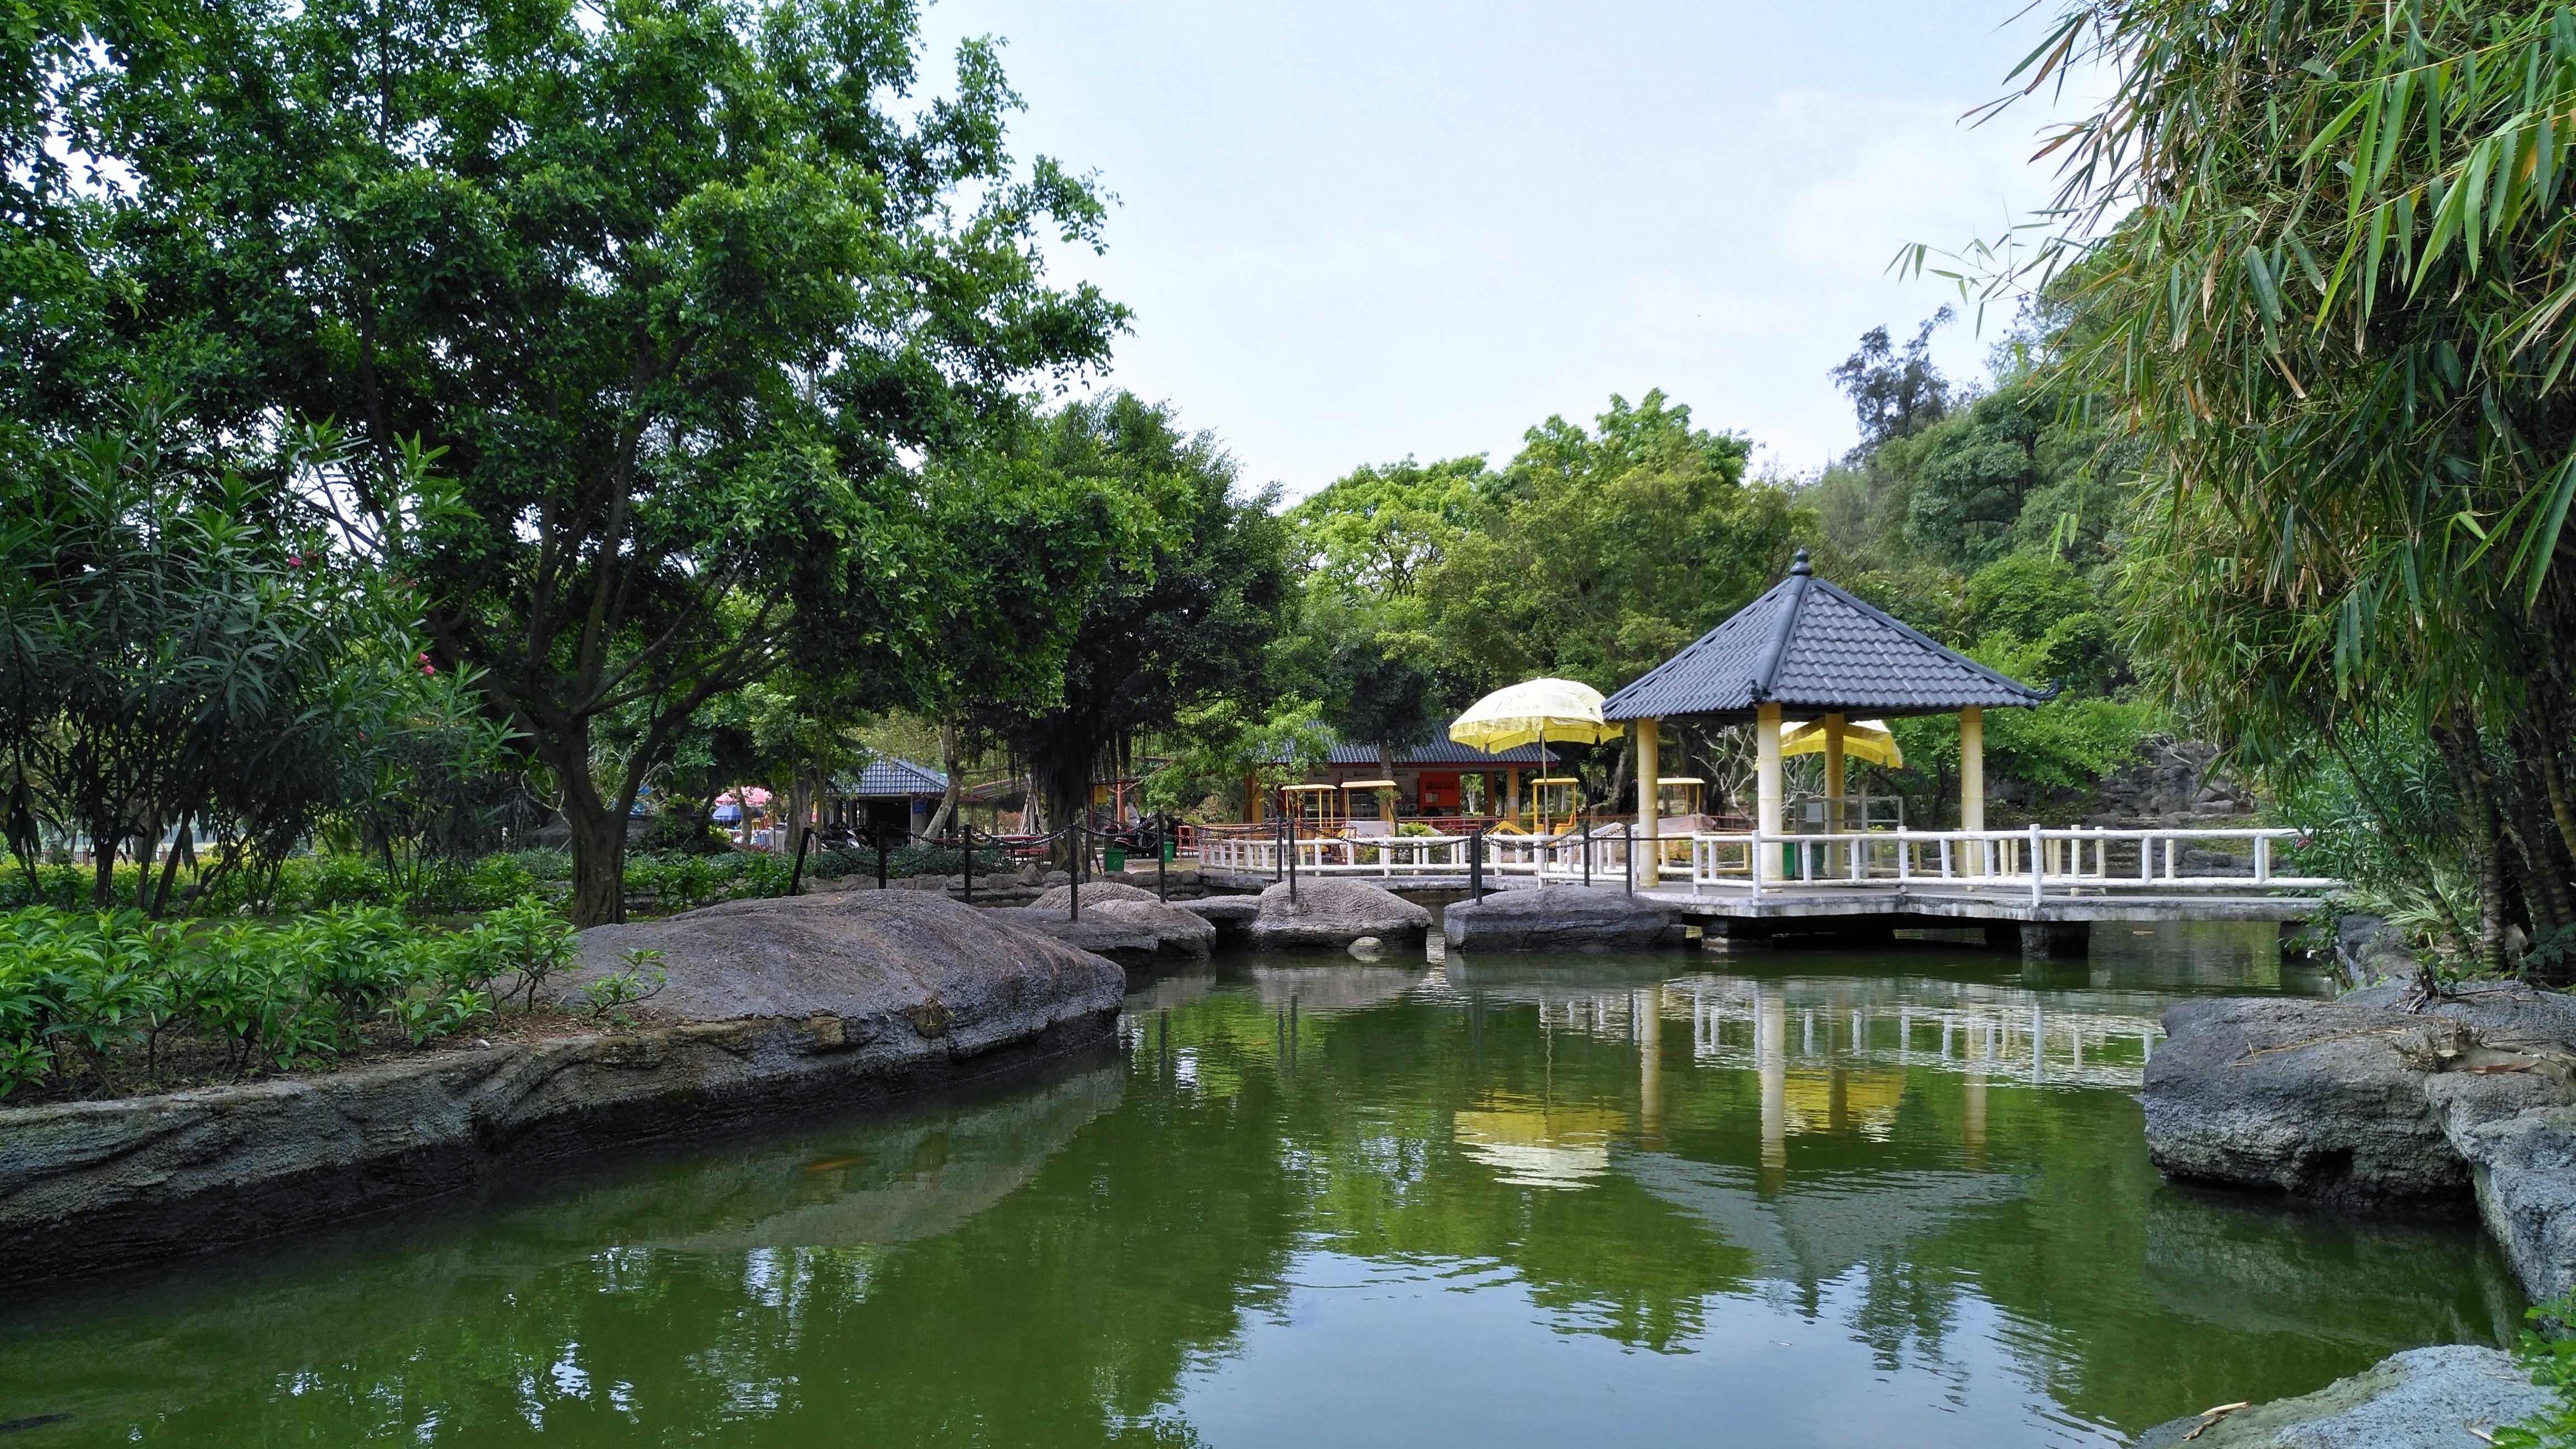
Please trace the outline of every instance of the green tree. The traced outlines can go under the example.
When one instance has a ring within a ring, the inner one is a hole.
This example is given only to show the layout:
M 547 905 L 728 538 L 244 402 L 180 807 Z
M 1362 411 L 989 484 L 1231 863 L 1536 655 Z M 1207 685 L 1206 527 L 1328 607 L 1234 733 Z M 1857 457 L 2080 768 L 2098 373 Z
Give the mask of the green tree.
M 1556 416 L 1527 432 L 1523 449 L 1503 472 L 1480 486 L 1479 528 L 1459 536 L 1421 580 L 1428 625 L 1444 657 L 1481 690 L 1540 674 L 1577 679 L 1609 692 L 1630 681 L 1755 597 L 1784 571 L 1798 531 L 1813 524 L 1780 486 L 1745 480 L 1747 440 L 1693 427 L 1689 410 L 1656 390 L 1632 405 L 1616 395 L 1590 430 Z
M 416 747 L 440 730 L 422 719 L 453 714 L 453 688 L 416 648 L 417 600 L 366 561 L 336 547 L 325 517 L 291 506 L 299 490 L 335 475 L 350 453 L 331 433 L 301 435 L 267 459 L 192 452 L 167 405 L 145 397 L 129 425 L 0 468 L 0 785 L 8 791 L 8 845 L 31 870 L 41 822 L 89 839 L 96 857 L 93 905 L 109 905 L 115 856 L 131 841 L 150 851 L 168 834 L 179 842 L 156 882 L 146 878 L 135 903 L 157 915 L 168 907 L 175 870 L 196 835 L 212 838 L 227 866 L 253 855 L 272 864 L 332 811 L 365 807 L 380 774 L 434 763 Z M 423 498 L 416 454 L 394 481 L 408 501 Z M 283 495 L 253 481 L 254 470 L 285 481 Z
M 1054 686 L 1038 698 L 985 685 L 973 720 L 1028 766 L 1054 828 L 1085 818 L 1096 772 L 1128 764 L 1135 742 L 1223 699 L 1247 713 L 1266 713 L 1275 694 L 1267 663 L 1269 647 L 1286 623 L 1293 597 L 1289 529 L 1273 511 L 1276 488 L 1246 494 L 1237 488 L 1235 467 L 1210 434 L 1180 433 L 1170 410 L 1122 392 L 1068 405 L 1015 438 L 1007 461 L 1151 504 L 1156 525 L 1141 547 L 1110 553 L 1086 589 L 1071 592 L 1080 617 Z
M 905 693 L 955 619 L 996 606 L 986 578 L 947 572 L 982 548 L 1077 568 L 1091 539 L 1064 539 L 1008 505 L 975 548 L 945 538 L 961 511 L 902 464 L 902 450 L 947 447 L 1004 409 L 1026 377 L 1099 364 L 1125 314 L 1091 289 L 1051 290 L 1040 275 L 1040 235 L 1096 245 L 1101 199 L 1044 157 L 1022 169 L 1003 150 L 1004 118 L 1018 103 L 985 41 L 961 47 L 955 93 L 906 120 L 890 109 L 916 82 L 916 13 L 906 0 L 760 4 L 622 0 L 589 10 L 488 0 L 329 0 L 297 6 L 220 5 L 199 24 L 114 30 L 115 65 L 88 92 L 74 132 L 140 178 L 118 201 L 108 266 L 151 301 L 122 326 L 131 364 L 182 382 L 212 427 L 252 428 L 277 415 L 345 415 L 379 466 L 353 472 L 347 508 L 379 522 L 393 505 L 384 482 L 405 438 L 439 449 L 468 506 L 406 563 L 427 587 L 437 663 L 475 667 L 489 703 L 551 774 L 573 840 L 576 920 L 616 919 L 625 821 L 638 789 L 700 706 L 794 661 L 814 674 L 856 673 L 874 693 Z M 618 772 L 594 779 L 593 730 L 625 710 L 640 710 L 642 731 Z M 1041 631 L 1010 639 L 1041 657 L 1061 641 Z

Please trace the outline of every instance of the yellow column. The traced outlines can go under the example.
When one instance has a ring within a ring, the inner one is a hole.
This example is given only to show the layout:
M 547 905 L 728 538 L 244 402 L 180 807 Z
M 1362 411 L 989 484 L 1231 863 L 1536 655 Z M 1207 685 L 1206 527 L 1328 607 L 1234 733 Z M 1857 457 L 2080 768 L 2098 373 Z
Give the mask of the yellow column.
M 1757 832 L 1772 837 L 1784 833 L 1782 820 L 1783 794 L 1781 743 L 1782 722 L 1780 705 L 1763 703 L 1757 710 Z M 1780 847 L 1775 843 L 1755 849 L 1757 868 L 1764 879 L 1779 879 L 1781 872 Z
M 1825 716 L 1823 723 L 1825 735 L 1825 825 L 1827 834 L 1842 834 L 1844 822 L 1845 761 L 1844 748 L 1845 716 L 1837 713 Z M 1827 858 L 1828 869 L 1839 869 L 1838 850 L 1828 847 Z
M 1960 830 L 1975 832 L 1985 830 L 1982 708 L 1968 705 L 1961 710 L 1959 717 L 1960 743 Z M 1986 846 L 1980 842 L 1970 854 L 1978 873 L 1987 873 L 1989 859 Z
M 1636 775 L 1638 794 L 1638 826 L 1629 864 L 1632 882 L 1645 888 L 1658 884 L 1660 808 L 1657 784 L 1660 775 L 1659 754 L 1659 721 L 1651 717 L 1637 720 Z

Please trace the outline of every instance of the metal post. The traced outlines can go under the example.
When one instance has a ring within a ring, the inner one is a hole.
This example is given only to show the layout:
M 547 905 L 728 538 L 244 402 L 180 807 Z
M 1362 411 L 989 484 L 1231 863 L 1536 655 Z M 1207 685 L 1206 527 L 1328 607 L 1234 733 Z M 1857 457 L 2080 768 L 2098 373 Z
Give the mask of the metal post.
M 885 828 L 881 824 L 874 830 L 877 864 L 877 888 L 881 891 L 887 889 L 889 884 L 886 835 Z
M 798 840 L 788 893 L 791 897 L 799 893 L 802 869 L 809 844 L 815 838 L 815 832 L 811 826 L 805 826 Z
M 972 905 L 974 898 L 973 861 L 972 862 L 973 834 L 971 823 L 963 826 L 964 856 L 963 873 L 964 899 L 967 904 Z
M 1081 826 L 1077 823 L 1067 827 L 1068 839 L 1073 848 L 1071 864 L 1074 868 L 1068 872 L 1069 910 L 1069 920 L 1079 922 L 1079 892 L 1084 854 L 1081 836 Z
M 1297 858 L 1295 847 L 1294 823 L 1292 819 L 1287 833 L 1288 845 L 1287 872 L 1287 881 L 1289 888 L 1289 898 L 1292 904 L 1296 902 L 1298 895 L 1297 870 Z
M 1484 885 L 1484 854 L 1485 834 L 1490 825 L 1481 825 L 1471 834 L 1469 868 L 1471 902 L 1481 903 Z
M 1592 839 L 1590 831 L 1582 825 L 1581 817 L 1577 816 L 1577 824 L 1582 833 L 1580 837 L 1580 851 L 1583 884 L 1587 888 L 1591 887 Z
M 1636 859 L 1633 822 L 1623 822 L 1623 859 L 1625 863 L 1625 894 L 1633 898 Z M 1659 868 L 1659 860 L 1655 863 Z
M 1166 834 L 1169 826 L 1158 819 L 1153 844 L 1157 866 L 1157 901 L 1167 901 L 1167 865 Z

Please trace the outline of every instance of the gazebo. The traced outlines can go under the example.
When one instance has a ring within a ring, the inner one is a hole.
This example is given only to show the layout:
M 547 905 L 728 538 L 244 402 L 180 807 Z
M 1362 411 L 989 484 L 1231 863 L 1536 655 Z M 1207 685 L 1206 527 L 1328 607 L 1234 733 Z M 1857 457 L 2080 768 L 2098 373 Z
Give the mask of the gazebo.
M 1844 766 L 1843 732 L 1849 720 L 1957 713 L 1961 754 L 1960 829 L 1984 830 L 1982 715 L 1986 708 L 2034 706 L 2055 697 L 1978 664 L 1814 575 L 1806 549 L 1800 548 L 1786 579 L 1674 656 L 1605 700 L 1603 719 L 1636 723 L 1636 779 L 1660 778 L 1658 721 L 1674 717 L 1758 727 L 1757 831 L 1768 838 L 1783 835 L 1782 731 L 1785 721 L 1818 721 L 1824 730 L 1828 833 L 1841 834 Z M 1661 817 L 1651 800 L 1641 799 L 1637 833 L 1649 843 L 1635 856 L 1653 862 Z M 1778 852 L 1755 851 L 1765 877 L 1779 871 Z

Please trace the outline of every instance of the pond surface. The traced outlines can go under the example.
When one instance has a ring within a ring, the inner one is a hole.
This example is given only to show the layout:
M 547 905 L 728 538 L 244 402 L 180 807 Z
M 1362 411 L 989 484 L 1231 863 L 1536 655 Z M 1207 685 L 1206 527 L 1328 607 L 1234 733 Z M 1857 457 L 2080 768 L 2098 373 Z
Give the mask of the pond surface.
M 2212 1404 L 2307 1391 L 2413 1344 L 2506 1340 L 2523 1304 L 2499 1255 L 2466 1224 L 2371 1225 L 2164 1185 L 2145 1159 L 2135 1092 L 2161 1009 L 2183 995 L 2325 988 L 2282 973 L 2264 931 L 2170 928 L 2097 940 L 2093 960 L 2025 969 L 2012 957 L 1918 944 L 1872 953 L 1361 965 L 1346 958 L 1247 959 L 1151 984 L 1131 995 L 1120 1046 L 1011 1091 L 664 1160 L 611 1163 L 489 1203 L 195 1268 L 138 1287 L 0 1304 L 1 1444 L 1388 1445 L 1720 1442 L 1779 1446 L 2100 1444 Z

